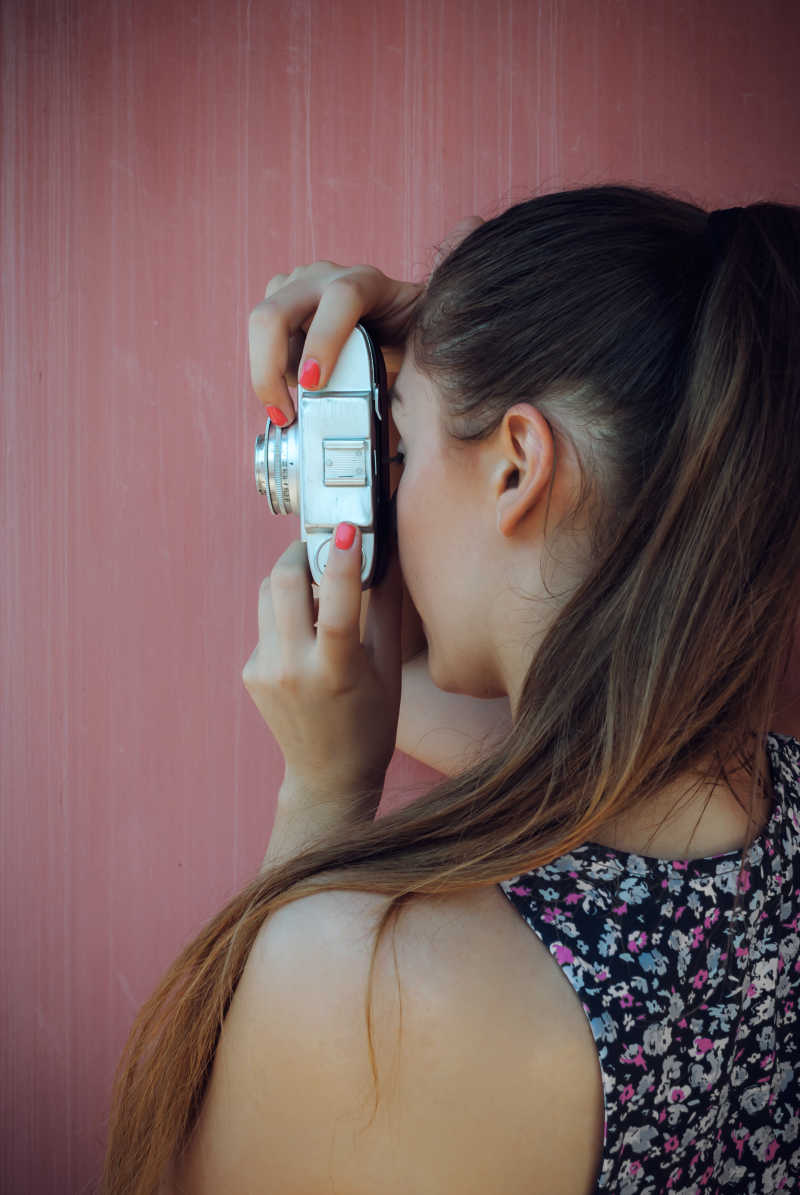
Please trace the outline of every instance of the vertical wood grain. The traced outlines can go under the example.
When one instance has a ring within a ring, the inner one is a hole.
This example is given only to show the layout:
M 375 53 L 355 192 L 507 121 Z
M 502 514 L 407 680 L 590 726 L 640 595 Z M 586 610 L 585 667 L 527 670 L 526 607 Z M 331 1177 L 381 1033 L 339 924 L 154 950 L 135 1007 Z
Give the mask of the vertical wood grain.
M 714 207 L 772 197 L 798 203 L 800 21 L 795 3 L 516 1 L 406 0 L 402 3 L 232 0 L 93 0 L 5 0 L 1 7 L 2 135 L 0 190 L 2 305 L 0 673 L 0 948 L 2 960 L 1 1189 L 45 1195 L 92 1190 L 100 1170 L 111 1076 L 135 1012 L 185 941 L 252 875 L 266 847 L 281 769 L 279 753 L 242 687 L 240 672 L 255 643 L 258 585 L 297 530 L 296 520 L 270 520 L 252 482 L 252 448 L 261 410 L 248 385 L 246 319 L 272 275 L 311 260 L 370 261 L 396 277 L 422 278 L 437 240 L 465 215 L 489 215 L 537 190 L 611 179 L 666 186 Z M 428 771 L 397 757 L 388 789 L 429 783 Z

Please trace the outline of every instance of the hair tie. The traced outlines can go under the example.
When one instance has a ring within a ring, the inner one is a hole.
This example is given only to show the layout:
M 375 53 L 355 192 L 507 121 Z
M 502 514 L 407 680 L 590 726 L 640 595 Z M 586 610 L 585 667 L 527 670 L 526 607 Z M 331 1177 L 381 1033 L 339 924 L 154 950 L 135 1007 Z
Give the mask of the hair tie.
M 705 232 L 706 238 L 710 246 L 714 260 L 718 261 L 725 255 L 735 230 L 739 223 L 740 215 L 745 209 L 740 206 L 724 209 L 719 209 L 709 212 Z

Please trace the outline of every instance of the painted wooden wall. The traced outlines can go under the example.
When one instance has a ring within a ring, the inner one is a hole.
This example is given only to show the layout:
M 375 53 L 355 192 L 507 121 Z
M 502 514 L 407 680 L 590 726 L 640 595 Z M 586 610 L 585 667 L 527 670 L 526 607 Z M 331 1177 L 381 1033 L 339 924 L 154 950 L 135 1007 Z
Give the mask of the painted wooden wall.
M 258 584 L 299 528 L 296 520 L 272 520 L 253 485 L 252 444 L 264 423 L 248 381 L 247 317 L 271 276 L 316 259 L 374 263 L 394 277 L 422 278 L 434 243 L 466 215 L 488 215 L 540 189 L 609 180 L 666 186 L 711 207 L 771 198 L 800 202 L 800 13 L 795 0 L 539 0 L 402 0 L 71 0 L 2 0 L 2 162 L 0 180 L 2 315 L 0 649 L 2 653 L 0 942 L 2 1010 L 2 1191 L 48 1195 L 94 1190 L 103 1151 L 111 1076 L 135 1011 L 183 944 L 257 869 L 268 839 L 281 770 L 278 750 L 243 688 L 240 672 L 256 641 Z M 397 755 L 389 775 L 389 800 L 406 782 L 425 787 L 434 774 Z M 783 730 L 798 734 L 800 717 L 787 715 Z

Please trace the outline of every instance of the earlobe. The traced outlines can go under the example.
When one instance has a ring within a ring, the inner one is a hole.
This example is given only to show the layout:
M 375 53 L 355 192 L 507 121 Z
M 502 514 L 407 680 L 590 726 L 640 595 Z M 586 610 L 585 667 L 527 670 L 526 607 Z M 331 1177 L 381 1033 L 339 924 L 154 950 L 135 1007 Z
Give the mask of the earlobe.
M 510 536 L 529 513 L 541 501 L 549 486 L 553 469 L 555 448 L 550 424 L 532 404 L 522 403 L 510 408 L 504 417 L 500 432 L 500 448 L 503 458 L 498 469 L 497 520 L 498 531 L 505 536 Z

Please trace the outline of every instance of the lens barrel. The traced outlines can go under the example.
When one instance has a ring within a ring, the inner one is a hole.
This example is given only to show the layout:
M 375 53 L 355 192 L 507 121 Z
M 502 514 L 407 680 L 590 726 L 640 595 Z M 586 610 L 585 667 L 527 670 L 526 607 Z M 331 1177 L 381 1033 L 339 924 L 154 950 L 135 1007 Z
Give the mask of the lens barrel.
M 268 419 L 265 435 L 257 437 L 254 456 L 255 478 L 258 492 L 266 496 L 273 514 L 300 514 L 298 454 L 298 433 L 297 422 L 282 430 Z

